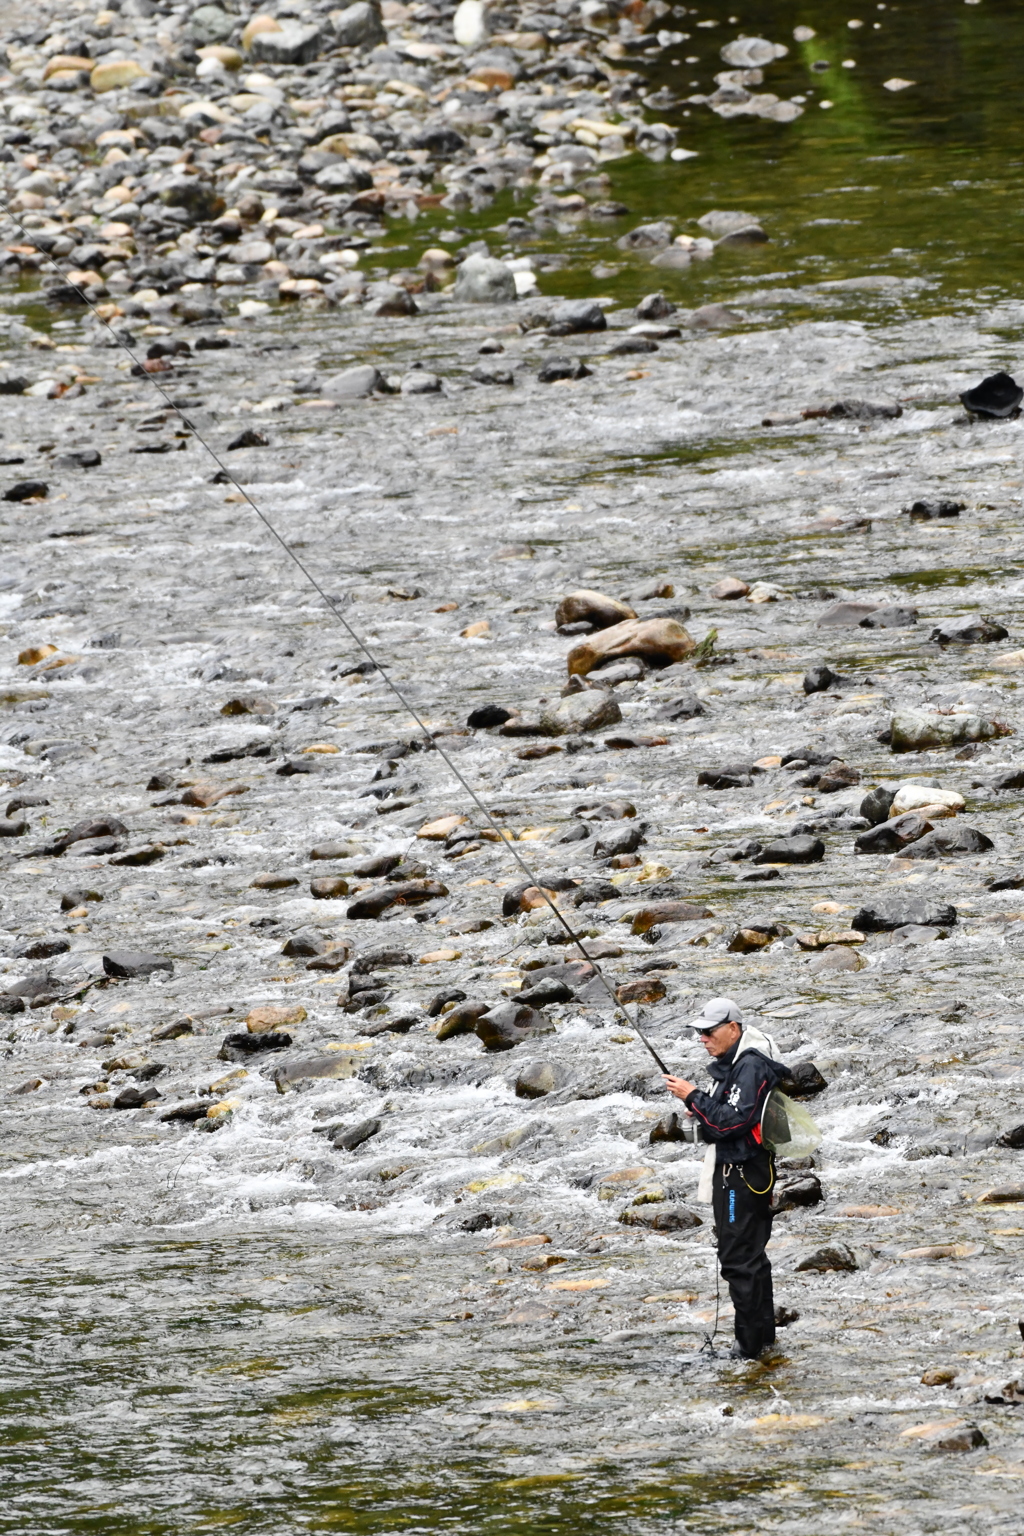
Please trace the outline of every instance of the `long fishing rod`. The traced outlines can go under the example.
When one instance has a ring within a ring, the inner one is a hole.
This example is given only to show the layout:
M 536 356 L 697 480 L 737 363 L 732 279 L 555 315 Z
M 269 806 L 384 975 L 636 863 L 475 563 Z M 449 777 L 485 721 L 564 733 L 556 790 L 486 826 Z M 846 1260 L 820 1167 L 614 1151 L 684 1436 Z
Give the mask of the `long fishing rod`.
M 100 313 L 79 284 L 74 283 L 50 253 L 42 252 L 44 258 L 66 285 L 74 290 L 99 322 L 160 394 L 167 408 L 175 413 L 211 458 L 225 479 L 238 492 L 285 554 L 319 595 L 355 645 L 371 663 L 389 689 L 452 774 L 503 846 L 535 886 L 537 878 L 517 850 L 507 839 L 475 791 L 450 757 L 434 738 L 412 704 L 385 670 L 363 638 L 350 624 L 337 604 L 255 501 L 160 383 L 159 377 L 147 372 L 127 341 Z M 632 1020 L 599 966 L 589 955 L 582 941 L 545 889 L 537 885 L 541 896 L 571 941 L 592 967 L 607 992 L 614 1009 L 637 1035 L 663 1074 L 669 1075 L 669 1070 L 637 1021 Z M 4 200 L 0 205 L 28 243 L 32 243 L 31 234 Z

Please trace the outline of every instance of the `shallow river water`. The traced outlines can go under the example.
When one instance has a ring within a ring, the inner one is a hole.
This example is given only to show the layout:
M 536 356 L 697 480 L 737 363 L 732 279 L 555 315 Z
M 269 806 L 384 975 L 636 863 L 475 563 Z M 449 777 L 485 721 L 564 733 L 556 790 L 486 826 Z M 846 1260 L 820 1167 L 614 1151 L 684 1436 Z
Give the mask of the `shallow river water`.
M 610 162 L 621 221 L 557 229 L 524 250 L 561 259 L 539 274 L 541 294 L 610 298 L 608 336 L 521 336 L 511 310 L 435 301 L 410 320 L 271 312 L 181 370 L 190 419 L 218 450 L 295 379 L 369 360 L 391 374 L 422 363 L 446 389 L 260 416 L 271 445 L 232 452 L 230 468 L 344 610 L 535 869 L 605 879 L 587 841 L 555 843 L 581 807 L 626 798 L 647 827 L 641 865 L 616 873 L 619 898 L 567 911 L 586 933 L 619 946 L 604 965 L 615 982 L 663 978 L 642 1018 L 673 1068 L 700 1070 L 681 1025 L 706 995 L 729 993 L 830 1084 L 814 1101 L 824 1202 L 779 1215 L 772 1247 L 777 1300 L 797 1313 L 772 1360 L 743 1368 L 700 1349 L 732 1335 L 692 1148 L 648 1138 L 666 1105 L 638 1039 L 594 997 L 547 1008 L 555 1032 L 496 1055 L 470 1033 L 439 1043 L 422 1005 L 445 987 L 493 1001 L 535 960 L 563 955 L 550 919 L 500 915 L 519 872 L 495 842 L 460 857 L 416 832 L 438 816 L 478 816 L 438 752 L 380 751 L 416 733 L 381 681 L 353 674 L 355 647 L 194 441 L 181 457 L 126 455 L 152 399 L 111 350 L 88 353 L 99 386 L 69 402 L 4 396 L 0 424 L 31 474 L 55 444 L 104 449 L 88 481 L 52 467 L 46 503 L 2 503 L 0 781 L 5 799 L 34 792 L 29 838 L 1 844 L 3 986 L 39 969 L 18 948 L 66 934 L 57 1004 L 3 1017 L 2 1531 L 24 1536 L 181 1536 L 208 1532 L 499 1533 L 993 1533 L 1020 1536 L 1024 1456 L 1024 1153 L 996 1140 L 1023 1120 L 1024 884 L 988 888 L 1020 867 L 1021 764 L 1024 575 L 1022 422 L 968 423 L 956 397 L 991 371 L 1021 368 L 1024 124 L 1018 107 L 1024 12 L 1009 0 L 888 6 L 758 4 L 692 15 L 691 38 L 649 68 L 678 97 L 712 91 L 720 46 L 742 31 L 788 44 L 764 88 L 807 101 L 793 124 L 721 119 L 699 104 L 659 110 L 696 158 Z M 686 608 L 695 640 L 716 628 L 719 665 L 619 684 L 623 728 L 665 738 L 622 751 L 593 735 L 539 761 L 513 755 L 529 742 L 463 728 L 471 708 L 559 696 L 571 645 L 551 624 L 561 594 L 582 587 L 632 597 L 640 613 Z M 827 856 L 760 886 L 709 855 L 917 776 L 958 792 L 991 850 L 931 861 L 854 854 L 854 830 L 822 830 Z M 866 901 L 917 897 L 956 905 L 941 942 L 864 943 L 861 969 L 829 970 L 785 938 L 748 954 L 726 946 L 744 924 L 844 929 Z M 747 210 L 771 240 L 656 273 L 615 241 L 642 219 L 698 217 L 711 208 Z M 361 922 L 307 885 L 373 854 L 402 854 L 448 886 L 447 898 Z M 410 951 L 373 1014 L 344 1013 L 345 974 L 309 971 L 281 945 L 312 926 L 327 942 Z M 683 309 L 728 302 L 743 320 L 722 333 L 687 331 L 642 360 L 607 355 L 641 297 L 659 287 Z M 779 765 L 716 792 L 695 774 L 811 745 L 859 769 L 856 789 L 816 796 Z M 905 709 L 971 712 L 1008 730 L 968 747 L 897 755 L 880 736 Z M 500 251 L 515 192 L 480 211 L 392 225 L 376 259 L 406 267 L 455 224 Z M 224 1062 L 220 1042 L 256 1004 L 302 1005 L 288 1052 Z M 95 844 L 24 857 L 81 818 L 120 817 L 128 850 L 163 850 L 125 865 Z M 916 607 L 912 628 L 817 628 L 836 598 Z M 711 912 L 645 943 L 629 920 L 665 886 Z M 513 391 L 467 387 L 483 339 L 498 335 L 517 374 Z M 799 411 L 848 397 L 903 404 L 900 418 L 804 420 Z M 962 615 L 990 615 L 1009 632 L 995 643 L 939 644 L 932 629 Z M 278 1093 L 270 1070 L 334 1051 L 346 1071 Z M 148 980 L 105 977 L 101 956 L 128 948 L 173 960 Z M 229 1110 L 209 1135 L 159 1116 L 208 1092 Z M 699 1212 L 704 1225 L 663 1234 L 618 1219 L 665 1204 Z M 513 1092 L 525 1058 L 553 1061 L 566 1086 L 533 1101 Z M 708 592 L 725 575 L 773 585 L 776 601 L 717 603 Z M 585 357 L 592 377 L 553 387 L 535 379 L 547 353 Z M 964 503 L 959 518 L 915 522 L 902 508 L 942 496 Z M 71 659 L 64 677 L 17 661 L 27 647 L 51 644 Z M 124 1086 L 154 1083 L 162 1097 L 145 1110 L 103 1108 Z M 350 1153 L 322 1133 L 371 1118 L 381 1131 Z M 52 324 L 28 284 L 1 302 L 39 328 Z M 856 1268 L 798 1271 L 801 1258 L 838 1242 Z M 804 670 L 825 660 L 848 684 L 805 696 Z M 204 766 L 211 752 L 254 742 L 271 754 Z M 197 778 L 231 797 L 169 806 Z M 704 713 L 667 720 L 663 704 L 695 691 Z M 394 798 L 366 797 L 377 766 L 391 760 Z M 273 713 L 223 714 L 241 696 L 271 700 Z M 415 1008 L 407 1033 L 359 1032 Z M 102 894 L 67 913 L 58 901 L 71 888 Z M 311 745 L 317 773 L 279 774 Z M 154 1032 L 186 1016 L 192 1032 L 157 1041 Z

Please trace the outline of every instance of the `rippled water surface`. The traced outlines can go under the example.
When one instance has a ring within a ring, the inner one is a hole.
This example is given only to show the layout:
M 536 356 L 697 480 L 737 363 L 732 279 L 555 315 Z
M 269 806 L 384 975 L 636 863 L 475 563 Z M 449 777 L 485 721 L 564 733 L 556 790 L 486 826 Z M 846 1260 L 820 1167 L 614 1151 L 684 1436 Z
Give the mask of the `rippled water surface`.
M 921 1394 L 921 1368 L 945 1360 L 955 1331 L 960 1373 L 1017 1370 L 1021 1207 L 965 1207 L 955 1239 L 979 1245 L 937 1299 L 928 1269 L 820 1277 L 809 1325 L 771 1365 L 738 1371 L 698 1355 L 716 1311 L 711 1231 L 643 1238 L 603 1217 L 585 1180 L 597 1170 L 647 1162 L 679 1198 L 692 1198 L 697 1170 L 688 1152 L 644 1145 L 634 1126 L 652 1107 L 624 1092 L 568 1110 L 555 1147 L 538 1106 L 515 1100 L 503 1085 L 440 1085 L 425 1112 L 397 1066 L 368 1089 L 354 1079 L 298 1096 L 254 1098 L 215 1136 L 90 1111 L 69 1086 L 62 1100 L 5 1099 L 2 1530 L 21 1536 L 174 1536 L 192 1532 L 514 1533 L 799 1533 L 1021 1532 L 1021 1409 Z M 642 69 L 681 100 L 658 113 L 698 155 L 681 163 L 632 157 L 609 165 L 613 193 L 633 211 L 617 225 L 562 230 L 523 250 L 561 254 L 563 265 L 540 275 L 543 292 L 609 296 L 626 304 L 659 285 L 682 306 L 735 301 L 758 329 L 820 319 L 923 326 L 920 368 L 967 316 L 984 332 L 986 350 L 962 366 L 1014 366 L 1021 319 L 1024 8 L 1007 0 L 867 5 L 750 4 L 686 18 L 691 39 Z M 941 530 L 875 559 L 870 547 L 780 540 L 773 527 L 724 519 L 714 527 L 716 576 L 742 554 L 774 579 L 842 581 L 852 559 L 871 581 L 928 602 L 970 588 L 977 603 L 998 604 L 1006 574 L 1019 581 L 1019 501 L 993 546 L 948 560 Z M 699 471 L 733 513 L 727 471 L 793 465 L 807 441 L 784 431 L 587 448 L 537 470 L 515 507 L 582 494 L 656 489 L 664 477 Z M 1017 1082 L 998 1051 L 1017 1042 L 1018 974 L 990 954 L 983 935 L 939 976 L 890 977 L 863 994 L 833 1075 L 857 1074 L 915 985 L 934 1012 L 984 982 L 1006 1035 L 971 1045 L 994 1083 Z M 772 240 L 653 278 L 614 242 L 639 216 L 695 219 L 711 208 L 741 208 L 762 219 Z M 681 98 L 713 90 L 720 46 L 741 30 L 790 45 L 762 88 L 807 101 L 797 122 L 725 121 Z M 463 1191 L 484 1176 L 497 1229 L 547 1234 L 577 1289 L 556 1289 L 559 1272 L 496 1266 L 492 1232 L 459 1231 Z M 992 1171 L 947 1178 L 939 1156 L 928 1163 L 930 1216 L 864 1239 L 866 1254 L 940 1241 L 964 1188 L 977 1193 Z M 885 1185 L 882 1150 L 846 1133 L 874 1112 L 867 1104 L 828 1111 L 826 1153 L 856 1199 L 864 1168 Z M 319 1111 L 331 1117 L 391 1112 L 388 1152 L 343 1165 L 316 1132 Z M 897 1049 L 933 1074 L 903 1105 L 925 1095 L 940 1123 L 969 1045 L 945 1038 L 935 1046 L 909 1037 Z M 899 1436 L 908 1423 L 966 1415 L 985 1426 L 986 1453 L 930 1457 Z M 854 630 L 845 662 L 908 673 L 922 664 L 901 631 L 868 646 Z M 441 210 L 389 233 L 381 260 L 404 266 L 455 217 Z M 160 1048 L 193 1082 L 208 1077 L 223 1018 L 199 1029 L 206 1065 L 195 1066 L 187 1039 Z M 534 1128 L 522 1156 L 482 1164 L 473 1147 L 525 1120 Z M 817 993 L 808 981 L 774 1003 L 781 1031 L 799 1014 L 813 1043 Z M 148 917 L 142 876 L 168 911 L 195 894 L 139 869 L 139 923 Z M 509 191 L 459 226 L 484 235 L 518 208 Z M 747 679 L 753 711 L 790 663 L 784 650 Z M 140 1029 L 168 1018 L 157 984 L 131 995 Z M 701 565 L 706 552 L 692 527 L 670 552 L 676 571 Z M 777 1243 L 783 1267 L 813 1240 L 798 1224 Z M 570 1026 L 559 1037 L 578 1064 L 586 1060 L 588 1025 Z M 841 445 L 866 475 L 878 450 L 848 437 Z M 915 283 L 830 289 L 813 285 L 882 276 Z M 816 1218 L 814 1243 L 850 1234 L 827 1214 Z M 722 957 L 703 966 L 700 988 L 732 975 Z M 417 941 L 412 917 L 388 926 L 388 938 Z M 917 1197 L 916 1164 L 900 1165 L 905 1199 Z M 813 871 L 813 899 L 834 895 L 829 874 Z M 893 76 L 916 82 L 897 94 L 882 87 Z M 437 677 L 419 680 L 433 708 Z M 626 768 L 615 792 L 637 793 Z M 726 731 L 718 755 L 741 749 Z M 556 1193 L 543 1182 L 559 1158 Z M 301 530 L 315 552 L 323 530 Z

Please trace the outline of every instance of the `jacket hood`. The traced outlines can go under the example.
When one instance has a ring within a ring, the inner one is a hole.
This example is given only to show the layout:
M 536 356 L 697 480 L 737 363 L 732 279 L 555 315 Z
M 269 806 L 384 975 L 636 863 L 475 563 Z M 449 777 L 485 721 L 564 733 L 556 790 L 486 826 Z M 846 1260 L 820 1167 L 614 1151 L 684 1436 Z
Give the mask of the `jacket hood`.
M 737 1044 L 733 1061 L 748 1050 L 754 1050 L 774 1061 L 779 1062 L 781 1058 L 773 1038 L 752 1025 L 744 1025 L 742 1034 Z
M 712 1077 L 722 1080 L 727 1077 L 738 1059 L 744 1054 L 750 1052 L 760 1054 L 768 1060 L 781 1065 L 781 1058 L 773 1038 L 752 1025 L 743 1025 L 740 1038 L 732 1050 L 722 1057 L 714 1058 L 708 1063 L 707 1070 Z

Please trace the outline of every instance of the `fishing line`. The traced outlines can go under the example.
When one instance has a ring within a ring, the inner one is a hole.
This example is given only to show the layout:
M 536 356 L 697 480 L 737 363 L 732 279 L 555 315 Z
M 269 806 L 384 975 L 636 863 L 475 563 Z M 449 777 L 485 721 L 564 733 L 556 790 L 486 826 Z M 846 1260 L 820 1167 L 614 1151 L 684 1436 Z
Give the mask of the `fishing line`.
M 719 1324 L 720 1298 L 720 1274 L 717 1260 L 715 1265 L 716 1283 L 716 1305 L 713 1329 L 710 1335 L 704 1331 L 704 1343 L 701 1347 L 701 1353 L 708 1351 L 713 1358 L 716 1354 L 714 1343 Z
M 496 823 L 477 794 L 449 756 L 433 737 L 414 707 L 387 673 L 363 639 L 347 620 L 335 601 L 223 462 L 216 452 L 169 395 L 157 376 L 147 372 L 129 344 L 99 312 L 80 286 L 71 282 L 66 273 L 49 253 L 43 252 L 45 260 L 65 283 L 77 293 L 82 301 L 163 398 L 168 409 L 174 412 L 217 466 L 226 483 L 230 483 L 249 506 L 271 536 L 319 595 L 355 645 L 372 665 L 404 710 L 413 720 L 426 741 L 435 750 L 497 838 L 535 887 L 536 876 Z M 538 886 L 540 894 L 562 928 L 594 970 L 609 996 L 613 1009 L 637 1035 L 663 1074 L 669 1075 L 669 1070 L 639 1025 L 632 1020 L 597 963 L 590 958 L 583 943 L 546 891 Z M 31 234 L 4 201 L 1 206 L 29 244 L 33 243 Z
M 177 1178 L 185 1165 L 196 1153 L 199 1149 L 194 1147 L 178 1166 L 173 1175 L 165 1185 L 169 1194 L 176 1185 Z

